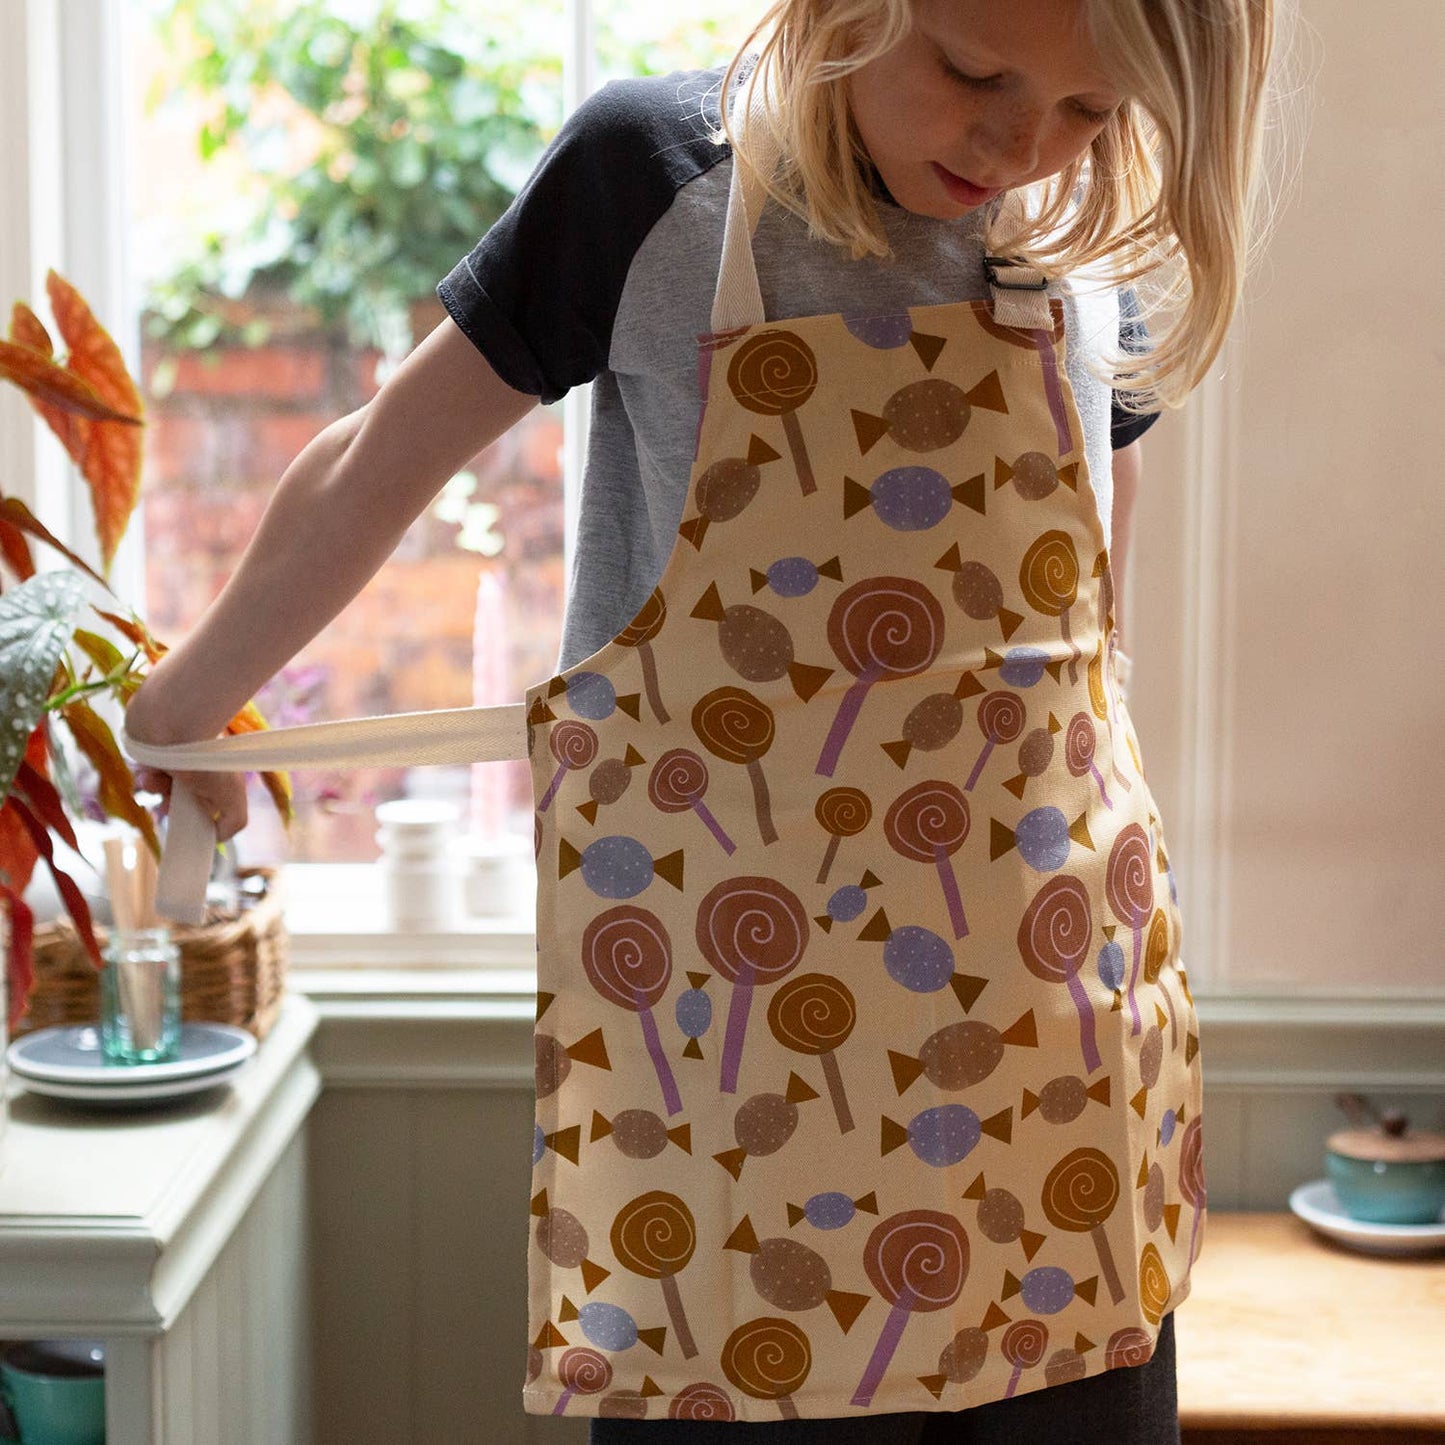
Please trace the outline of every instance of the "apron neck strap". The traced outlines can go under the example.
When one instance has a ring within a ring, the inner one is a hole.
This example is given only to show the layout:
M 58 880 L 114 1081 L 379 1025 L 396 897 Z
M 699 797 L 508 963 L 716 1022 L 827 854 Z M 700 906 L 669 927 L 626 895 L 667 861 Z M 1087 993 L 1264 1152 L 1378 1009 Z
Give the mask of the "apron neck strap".
M 713 334 L 762 323 L 766 320 L 751 241 L 767 196 L 763 181 L 742 162 L 734 152 L 720 266 L 711 316 Z M 780 156 L 777 142 L 764 109 L 763 77 L 754 76 L 739 89 L 734 104 L 734 124 L 745 127 L 759 169 L 770 177 Z
M 740 162 L 734 152 L 720 264 L 711 316 L 713 334 L 763 324 L 766 319 L 751 240 L 766 200 L 766 189 L 759 175 Z M 1013 328 L 1053 330 L 1053 323 L 1045 276 L 1035 268 L 1010 258 L 989 255 L 984 258 L 991 313 L 996 324 Z M 759 171 L 770 178 L 781 156 L 774 131 L 765 112 L 765 77 L 754 75 L 738 88 L 733 104 L 735 124 L 745 128 Z
M 1001 256 L 985 255 L 984 267 L 989 289 L 991 314 L 996 324 L 1014 328 L 1053 330 L 1053 322 L 1047 290 L 1047 280 L 1041 271 L 1022 262 Z

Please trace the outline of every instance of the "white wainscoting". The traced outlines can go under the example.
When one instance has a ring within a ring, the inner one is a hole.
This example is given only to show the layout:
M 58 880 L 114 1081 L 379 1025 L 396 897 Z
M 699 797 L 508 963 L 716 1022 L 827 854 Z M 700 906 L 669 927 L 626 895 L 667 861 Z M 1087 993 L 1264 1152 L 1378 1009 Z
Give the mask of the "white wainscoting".
M 361 1439 L 405 1440 L 420 1445 L 528 1445 L 532 1442 L 585 1442 L 585 1421 L 526 1416 L 520 1402 L 526 1351 L 526 1259 L 533 1099 L 531 999 L 519 993 L 517 977 L 488 995 L 482 986 L 400 1003 L 355 977 L 347 984 L 303 977 L 323 1017 L 313 1048 L 325 1085 L 310 1120 L 316 1445 L 349 1445 Z M 1421 1127 L 1445 1124 L 1445 1004 L 1402 1001 L 1198 997 L 1205 1087 L 1205 1169 L 1212 1209 L 1282 1209 L 1295 1184 L 1322 1176 L 1322 1138 L 1345 1121 L 1331 1100 L 1339 1088 L 1358 1089 L 1383 1105 L 1401 1107 Z

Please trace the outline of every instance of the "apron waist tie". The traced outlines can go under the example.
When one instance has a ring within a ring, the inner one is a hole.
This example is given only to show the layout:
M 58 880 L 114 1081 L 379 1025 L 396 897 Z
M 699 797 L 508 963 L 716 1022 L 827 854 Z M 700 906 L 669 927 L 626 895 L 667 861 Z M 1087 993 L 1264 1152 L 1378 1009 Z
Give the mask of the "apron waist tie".
M 136 740 L 122 726 L 121 741 L 124 751 L 136 761 L 168 771 L 269 771 L 292 767 L 345 769 L 378 766 L 458 764 L 519 759 L 527 755 L 525 708 L 521 703 L 492 707 L 447 709 L 307 724 L 177 744 L 154 744 Z M 216 845 L 214 821 L 183 784 L 172 787 L 166 837 L 157 877 L 156 912 L 177 922 L 197 925 L 203 921 L 205 893 Z

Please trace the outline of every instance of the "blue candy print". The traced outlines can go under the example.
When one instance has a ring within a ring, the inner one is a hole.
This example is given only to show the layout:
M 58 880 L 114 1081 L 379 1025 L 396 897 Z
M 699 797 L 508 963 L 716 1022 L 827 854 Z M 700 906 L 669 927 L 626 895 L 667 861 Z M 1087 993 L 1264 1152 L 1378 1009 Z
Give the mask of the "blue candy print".
M 908 1126 L 908 1139 L 914 1153 L 923 1162 L 940 1168 L 954 1164 L 966 1157 L 978 1143 L 981 1136 L 981 1124 L 978 1116 L 972 1109 L 960 1104 L 947 1104 L 922 1111 L 911 1120 Z
M 843 314 L 844 323 L 849 333 L 873 349 L 894 349 L 906 344 L 912 334 L 913 326 L 911 317 L 907 311 L 877 315 Z
M 675 1018 L 679 1029 L 686 1038 L 698 1038 L 705 1034 L 710 1027 L 712 1019 L 712 1005 L 709 995 L 701 988 L 689 988 L 678 997 L 675 1008 Z
M 866 906 L 867 898 L 865 890 L 857 885 L 847 885 L 837 889 L 828 900 L 827 913 L 832 920 L 839 922 L 848 922 L 859 916 Z
M 894 530 L 906 532 L 926 530 L 941 522 L 952 507 L 953 497 L 948 480 L 936 470 L 923 466 L 906 466 L 888 470 L 874 481 L 870 490 L 874 512 L 883 523 Z
M 1020 854 L 1031 867 L 1040 872 L 1050 872 L 1062 867 L 1067 860 L 1070 849 L 1067 820 L 1062 810 L 1052 806 L 1044 806 L 1031 811 L 1020 821 L 1015 830 L 1015 838 Z
M 1111 939 L 1101 949 L 1098 962 L 1098 974 L 1101 982 L 1109 989 L 1116 990 L 1122 987 L 1125 970 L 1125 957 L 1123 949 L 1118 941 Z
M 819 574 L 816 565 L 805 557 L 794 556 L 778 559 L 768 568 L 766 573 L 769 585 L 776 594 L 782 597 L 794 597 L 806 595 L 817 585 Z
M 654 870 L 651 854 L 643 844 L 630 837 L 615 835 L 595 840 L 581 854 L 581 874 L 588 888 L 600 897 L 616 899 L 630 898 L 644 891 L 652 881 Z
M 1049 654 L 1040 648 L 1022 646 L 1010 649 L 999 669 L 999 675 L 1002 682 L 1011 687 L 1026 688 L 1036 685 L 1044 674 L 1045 666 L 1049 659 Z
M 838 1191 L 829 1191 L 812 1196 L 804 1205 L 804 1214 L 810 1224 L 819 1229 L 828 1230 L 840 1228 L 851 1222 L 856 1212 L 854 1201 L 845 1193 Z
M 1021 1298 L 1030 1311 L 1036 1314 L 1048 1315 L 1057 1313 L 1066 1307 L 1074 1297 L 1075 1287 L 1071 1275 L 1061 1267 L 1043 1266 L 1029 1270 L 1021 1280 Z
M 616 1305 L 600 1301 L 593 1301 L 582 1305 L 578 1311 L 578 1323 L 586 1339 L 599 1349 L 613 1351 L 626 1350 L 638 1341 L 637 1325 L 629 1312 Z
M 884 946 L 884 963 L 888 974 L 905 987 L 915 992 L 932 992 L 943 988 L 953 976 L 955 965 L 952 949 L 940 935 L 919 926 L 905 925 L 892 931 Z
M 612 683 L 605 675 L 591 672 L 582 672 L 574 675 L 567 681 L 567 701 L 573 713 L 580 717 L 596 720 L 606 719 L 614 711 L 616 704 L 616 694 Z

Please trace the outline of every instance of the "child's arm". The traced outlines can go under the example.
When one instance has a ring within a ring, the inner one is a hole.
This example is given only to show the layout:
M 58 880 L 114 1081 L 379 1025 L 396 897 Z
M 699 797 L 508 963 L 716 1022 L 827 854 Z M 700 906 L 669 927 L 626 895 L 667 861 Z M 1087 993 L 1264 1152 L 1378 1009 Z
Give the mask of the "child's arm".
M 415 518 L 459 468 L 530 411 L 538 399 L 506 386 L 455 322 L 447 318 L 409 355 L 370 402 L 322 430 L 288 466 L 235 571 L 189 635 L 166 655 L 127 706 L 126 730 L 140 741 L 164 743 L 213 738 L 263 685 L 346 607 L 389 557 Z
M 1137 439 L 1112 453 L 1113 490 L 1110 561 L 1115 587 L 1113 602 L 1119 648 L 1127 652 L 1123 620 L 1124 595 L 1126 590 L 1127 558 L 1132 516 L 1142 469 L 1141 439 Z

